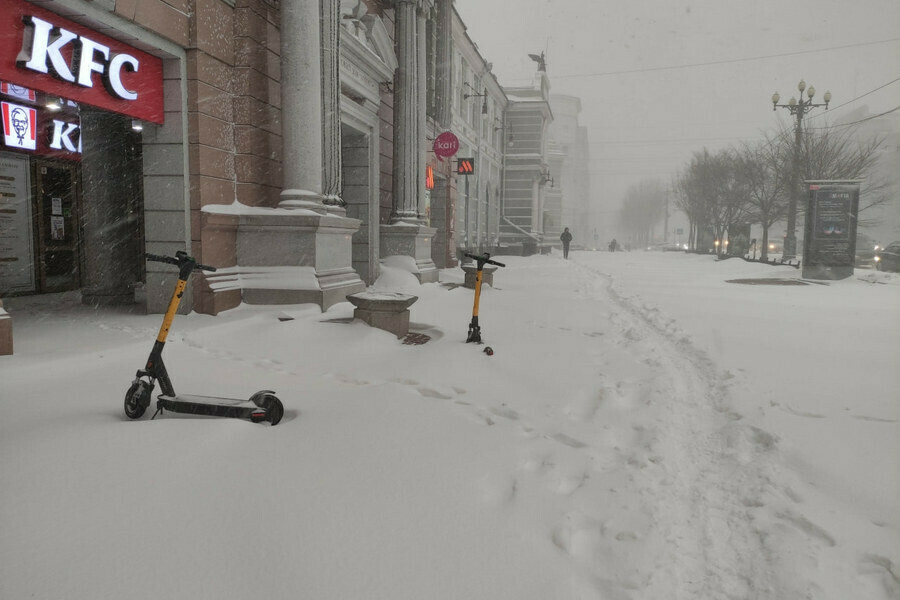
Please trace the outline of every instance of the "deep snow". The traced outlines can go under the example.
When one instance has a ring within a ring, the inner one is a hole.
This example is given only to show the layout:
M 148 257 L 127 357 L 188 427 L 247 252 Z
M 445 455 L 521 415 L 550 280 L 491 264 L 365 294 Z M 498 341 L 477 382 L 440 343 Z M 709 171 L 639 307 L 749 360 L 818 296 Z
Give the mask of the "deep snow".
M 676 253 L 572 252 L 570 256 L 507 257 L 480 299 L 482 334 L 494 357 L 464 341 L 474 299 L 459 269 L 441 272 L 442 284 L 417 285 L 411 275 L 392 266 L 373 289 L 414 294 L 413 330 L 431 337 L 424 345 L 405 345 L 390 334 L 350 320 L 353 306 L 343 302 L 322 314 L 315 306 L 242 307 L 215 317 L 193 314 L 176 318 L 164 356 L 178 391 L 244 397 L 261 388 L 276 389 L 288 412 L 279 426 L 174 415 L 129 422 L 121 411 L 124 392 L 151 347 L 161 316 L 79 306 L 76 294 L 5 300 L 14 321 L 16 355 L 0 358 L 0 598 L 451 599 L 883 599 L 900 597 L 900 356 L 900 275 L 861 271 L 845 281 L 793 286 L 743 285 L 727 281 L 744 278 L 800 279 L 798 270 Z

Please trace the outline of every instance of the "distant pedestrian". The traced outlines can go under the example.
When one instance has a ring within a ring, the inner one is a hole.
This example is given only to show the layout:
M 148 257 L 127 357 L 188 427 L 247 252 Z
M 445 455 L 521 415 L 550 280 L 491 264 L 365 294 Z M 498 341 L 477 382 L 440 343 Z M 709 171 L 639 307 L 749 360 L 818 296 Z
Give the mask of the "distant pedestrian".
M 618 244 L 617 243 L 616 239 L 612 239 L 608 246 L 610 252 L 615 252 L 617 249 Z
M 564 259 L 568 259 L 569 247 L 573 237 L 567 226 L 562 233 L 560 239 L 563 245 L 563 249 Z

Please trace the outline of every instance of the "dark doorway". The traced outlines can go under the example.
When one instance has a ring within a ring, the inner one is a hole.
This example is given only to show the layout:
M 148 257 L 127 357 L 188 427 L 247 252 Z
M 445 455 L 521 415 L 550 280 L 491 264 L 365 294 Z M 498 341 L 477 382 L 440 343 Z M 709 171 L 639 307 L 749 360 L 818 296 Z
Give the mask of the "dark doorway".
M 35 215 L 37 234 L 37 263 L 40 291 L 46 293 L 78 289 L 81 284 L 81 233 L 80 229 L 79 169 L 74 165 L 52 160 L 34 159 L 34 193 L 36 208 Z

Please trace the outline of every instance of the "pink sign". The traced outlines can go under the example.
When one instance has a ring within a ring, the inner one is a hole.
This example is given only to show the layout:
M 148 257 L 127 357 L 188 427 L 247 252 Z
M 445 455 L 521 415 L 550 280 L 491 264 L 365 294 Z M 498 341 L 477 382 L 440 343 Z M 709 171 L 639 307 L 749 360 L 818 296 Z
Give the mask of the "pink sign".
M 451 157 L 457 153 L 459 149 L 459 140 L 452 132 L 448 131 L 442 133 L 434 140 L 433 149 L 439 160 Z

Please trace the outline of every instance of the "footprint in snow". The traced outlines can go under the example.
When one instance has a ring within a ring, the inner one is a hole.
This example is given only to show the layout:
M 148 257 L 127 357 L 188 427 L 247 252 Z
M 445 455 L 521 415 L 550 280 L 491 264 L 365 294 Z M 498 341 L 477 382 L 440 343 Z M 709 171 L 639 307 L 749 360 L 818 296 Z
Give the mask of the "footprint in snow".
M 418 393 L 424 397 L 428 398 L 445 400 L 453 398 L 453 396 L 430 388 L 424 387 L 417 387 L 416 389 Z
M 871 554 L 867 554 L 858 562 L 858 569 L 861 574 L 877 576 L 886 593 L 886 597 L 893 598 L 900 597 L 900 568 L 889 559 L 879 555 Z
M 505 407 L 500 407 L 490 408 L 489 411 L 496 416 L 504 418 L 511 420 L 519 420 L 519 413 L 516 411 L 511 409 L 504 406 Z
M 587 444 L 581 441 L 562 433 L 557 433 L 551 435 L 545 436 L 549 439 L 552 439 L 560 443 L 572 448 L 579 449 L 587 447 Z
M 805 517 L 791 512 L 783 512 L 776 515 L 776 516 L 789 523 L 810 537 L 817 539 L 824 543 L 830 547 L 837 545 L 835 540 L 826 530 L 812 522 Z

